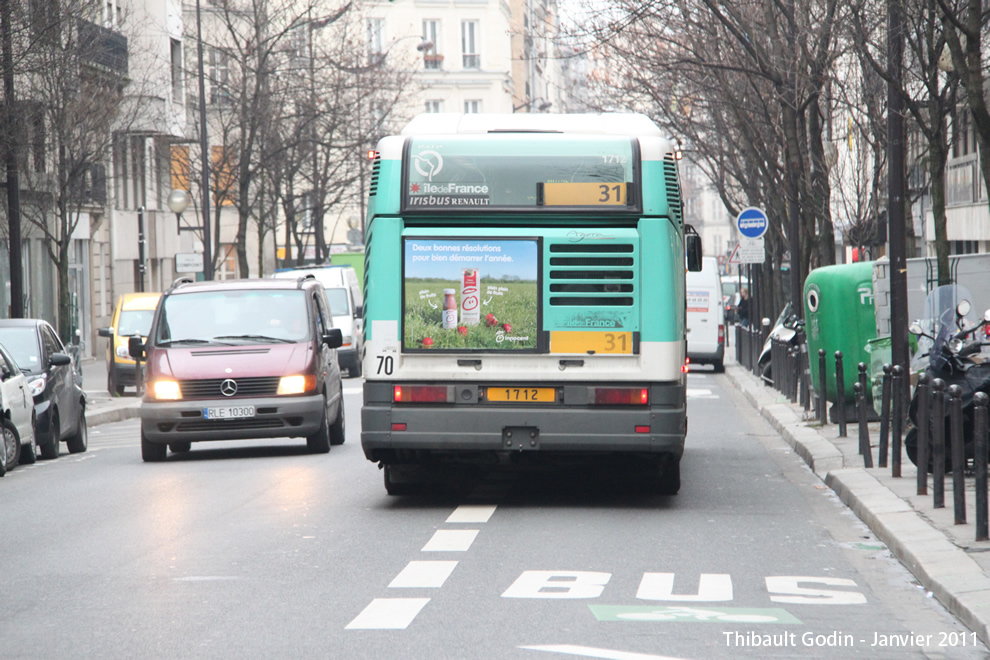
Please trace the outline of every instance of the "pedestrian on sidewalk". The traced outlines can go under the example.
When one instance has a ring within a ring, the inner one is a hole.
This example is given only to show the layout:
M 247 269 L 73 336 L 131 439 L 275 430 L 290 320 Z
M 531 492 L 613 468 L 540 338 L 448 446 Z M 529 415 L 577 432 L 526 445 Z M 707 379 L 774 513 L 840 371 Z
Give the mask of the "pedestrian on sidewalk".
M 736 313 L 740 325 L 746 329 L 749 325 L 749 296 L 748 289 L 744 287 L 740 291 L 740 300 L 737 306 Z

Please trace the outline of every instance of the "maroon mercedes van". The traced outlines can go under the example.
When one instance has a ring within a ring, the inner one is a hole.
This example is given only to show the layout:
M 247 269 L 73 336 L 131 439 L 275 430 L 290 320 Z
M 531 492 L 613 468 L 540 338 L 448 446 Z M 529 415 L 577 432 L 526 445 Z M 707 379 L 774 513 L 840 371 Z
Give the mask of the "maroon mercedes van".
M 332 445 L 345 442 L 343 395 L 336 351 L 342 342 L 341 330 L 334 328 L 323 286 L 310 275 L 294 279 L 254 279 L 196 282 L 183 277 L 162 295 L 146 342 L 134 336 L 128 345 L 132 356 L 145 362 L 145 384 L 141 410 L 141 444 L 143 461 L 164 461 L 168 452 L 186 452 L 197 441 L 286 437 L 304 437 L 311 452 L 327 453 Z

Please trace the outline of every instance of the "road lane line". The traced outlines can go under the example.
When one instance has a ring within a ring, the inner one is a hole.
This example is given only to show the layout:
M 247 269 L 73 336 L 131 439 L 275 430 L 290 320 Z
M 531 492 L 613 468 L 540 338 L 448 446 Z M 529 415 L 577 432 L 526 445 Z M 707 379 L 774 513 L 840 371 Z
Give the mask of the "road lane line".
M 446 523 L 486 523 L 494 512 L 497 505 L 461 505 L 447 518 Z
M 356 617 L 344 629 L 405 629 L 415 618 L 424 606 L 429 602 L 430 598 L 376 598 Z
M 393 580 L 388 586 L 392 588 L 437 588 L 441 587 L 457 565 L 458 561 L 410 561 L 407 565 Z
M 478 534 L 479 530 L 437 530 L 430 540 L 421 550 L 423 552 L 463 552 L 468 550 Z

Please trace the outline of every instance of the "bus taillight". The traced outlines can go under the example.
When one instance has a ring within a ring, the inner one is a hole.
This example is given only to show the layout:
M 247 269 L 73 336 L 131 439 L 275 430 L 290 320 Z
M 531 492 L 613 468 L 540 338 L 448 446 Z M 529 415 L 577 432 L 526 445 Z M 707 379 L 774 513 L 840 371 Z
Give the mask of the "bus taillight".
M 594 403 L 597 405 L 647 405 L 649 402 L 649 388 L 594 388 Z
M 395 385 L 393 388 L 393 402 L 398 403 L 447 403 L 453 400 L 451 388 L 445 386 L 409 385 Z

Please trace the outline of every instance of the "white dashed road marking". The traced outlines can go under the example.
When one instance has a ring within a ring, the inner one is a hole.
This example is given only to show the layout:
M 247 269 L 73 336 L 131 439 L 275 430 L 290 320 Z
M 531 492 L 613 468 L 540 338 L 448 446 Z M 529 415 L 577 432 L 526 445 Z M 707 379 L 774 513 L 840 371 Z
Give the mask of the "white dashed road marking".
M 692 388 L 687 388 L 686 391 L 687 398 L 719 398 L 718 395 L 714 395 L 710 389 Z
M 447 523 L 486 523 L 494 512 L 497 507 L 494 505 L 460 505 L 446 520 Z
M 423 547 L 421 551 L 426 552 L 460 552 L 467 551 L 475 539 L 479 530 L 438 530 L 434 534 L 430 541 Z
M 404 569 L 393 579 L 388 588 L 437 588 L 441 587 L 457 565 L 458 561 L 410 561 Z
M 429 602 L 429 598 L 377 598 L 372 601 L 358 616 L 347 625 L 345 629 L 405 629 L 415 618 L 423 607 Z
M 371 629 L 388 630 L 399 630 L 407 628 L 430 599 L 426 598 L 376 598 L 344 628 L 349 629 L 367 630 Z M 450 576 L 459 562 L 453 560 L 441 561 L 410 561 L 387 587 L 392 588 L 440 588 Z M 437 530 L 420 552 L 466 552 L 473 543 L 479 531 L 475 529 Z M 496 509 L 496 505 L 461 505 L 449 515 L 445 523 L 484 523 L 488 521 Z

